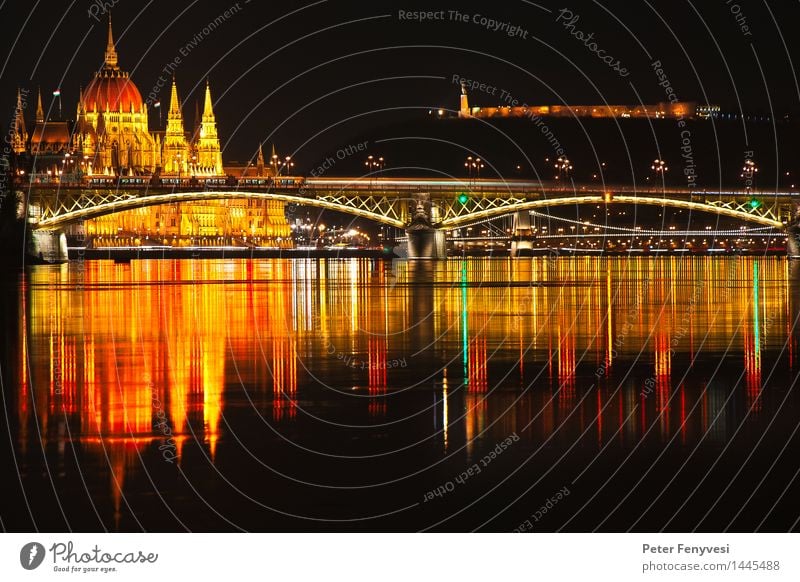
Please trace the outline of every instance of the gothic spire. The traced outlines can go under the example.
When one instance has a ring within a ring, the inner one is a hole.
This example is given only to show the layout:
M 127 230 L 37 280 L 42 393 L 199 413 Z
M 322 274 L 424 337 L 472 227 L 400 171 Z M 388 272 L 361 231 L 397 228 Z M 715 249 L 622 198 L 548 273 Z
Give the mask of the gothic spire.
M 37 107 L 36 114 L 36 123 L 44 123 L 44 114 L 42 102 L 41 90 L 39 86 L 38 91 Z
M 118 69 L 118 57 L 115 48 L 113 37 L 111 14 L 109 10 L 108 17 L 108 35 L 107 44 L 105 52 L 105 68 L 110 69 Z
M 181 106 L 178 97 L 176 81 L 173 75 L 173 80 L 172 84 L 169 111 L 169 115 L 172 116 L 174 115 L 181 116 Z
M 78 112 L 78 118 L 80 119 L 84 116 L 85 112 L 85 104 L 83 96 L 83 88 L 81 84 L 78 94 L 79 95 Z
M 198 100 L 195 100 L 194 126 L 193 128 L 192 141 L 196 142 L 199 137 L 202 125 L 202 119 Z
M 21 91 L 18 87 L 17 104 L 16 103 L 15 119 L 15 130 L 20 134 L 27 134 L 26 130 L 23 112 L 23 108 L 24 109 L 21 95 Z
M 265 166 L 265 159 L 264 159 L 262 143 L 259 143 L 257 162 L 256 169 L 257 167 L 257 176 L 261 177 L 264 176 Z
M 14 152 L 18 154 L 25 152 L 28 139 L 23 112 L 23 103 L 20 89 L 18 89 L 17 102 L 15 112 L 15 117 L 14 126 L 11 135 L 11 144 Z
M 212 101 L 210 92 L 210 88 L 208 79 L 207 79 L 205 91 L 205 97 L 203 115 L 203 121 L 209 121 L 214 122 L 214 115 L 212 105 Z

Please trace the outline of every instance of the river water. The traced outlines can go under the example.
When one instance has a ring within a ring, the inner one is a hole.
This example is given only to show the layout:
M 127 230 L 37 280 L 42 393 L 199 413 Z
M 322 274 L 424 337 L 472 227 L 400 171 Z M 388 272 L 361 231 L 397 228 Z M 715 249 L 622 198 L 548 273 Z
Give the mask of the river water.
M 473 258 L 431 262 L 368 260 L 145 260 L 122 264 L 102 260 L 33 267 L 4 283 L 2 378 L 5 419 L 3 526 L 9 530 L 88 531 L 337 531 L 342 530 L 559 531 L 770 531 L 797 528 L 798 509 L 798 348 L 796 320 L 800 311 L 800 274 L 786 258 L 716 257 L 601 258 L 537 257 L 520 259 Z

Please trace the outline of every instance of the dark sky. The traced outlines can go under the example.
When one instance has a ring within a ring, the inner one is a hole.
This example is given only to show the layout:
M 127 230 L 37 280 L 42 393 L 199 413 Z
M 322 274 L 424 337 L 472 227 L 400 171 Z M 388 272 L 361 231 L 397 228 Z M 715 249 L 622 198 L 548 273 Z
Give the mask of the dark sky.
M 120 65 L 129 72 L 145 99 L 166 65 L 180 57 L 176 72 L 186 117 L 190 121 L 205 78 L 210 78 L 226 160 L 250 158 L 262 139 L 307 161 L 346 144 L 363 131 L 422 115 L 428 108 L 457 106 L 459 88 L 451 82 L 455 74 L 499 88 L 495 95 L 472 92 L 472 105 L 498 104 L 501 89 L 524 103 L 626 103 L 662 101 L 666 95 L 650 65 L 659 59 L 679 99 L 721 104 L 724 110 L 797 115 L 800 111 L 800 96 L 792 63 L 800 63 L 796 26 L 800 19 L 799 1 L 670 1 L 537 3 L 520 0 L 458 4 L 468 22 L 451 19 L 449 3 L 346 2 L 339 0 L 312 2 L 145 1 L 119 0 L 112 9 Z M 0 72 L 0 108 L 4 128 L 10 119 L 17 85 L 34 90 L 40 84 L 49 107 L 53 88 L 61 87 L 64 112 L 74 116 L 78 90 L 102 63 L 106 29 L 103 2 L 59 1 L 0 2 L 2 61 Z M 624 79 L 569 31 L 593 33 L 597 49 L 619 61 L 630 73 Z M 444 10 L 444 20 L 420 22 L 399 19 L 399 11 Z M 480 16 L 520 28 L 521 34 L 513 37 L 479 24 Z M 557 19 L 563 7 L 579 18 L 569 30 Z M 231 7 L 236 11 L 213 31 L 204 28 Z M 180 53 L 193 39 L 197 47 Z M 32 91 L 29 118 L 35 104 Z

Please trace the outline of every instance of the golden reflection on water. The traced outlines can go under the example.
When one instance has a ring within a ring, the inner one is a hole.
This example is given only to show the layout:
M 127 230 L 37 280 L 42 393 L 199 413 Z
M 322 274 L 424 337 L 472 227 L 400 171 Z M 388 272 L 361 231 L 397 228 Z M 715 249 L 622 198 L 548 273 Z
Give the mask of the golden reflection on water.
M 527 430 L 528 439 L 543 440 L 559 429 L 572 438 L 589 429 L 600 444 L 612 438 L 633 441 L 653 427 L 664 440 L 679 430 L 682 443 L 706 434 L 717 439 L 725 437 L 729 386 L 714 376 L 716 361 L 726 353 L 741 361 L 746 406 L 756 414 L 762 407 L 762 353 L 785 350 L 790 366 L 794 363 L 793 309 L 786 261 L 778 258 L 660 258 L 613 259 L 587 258 L 476 259 L 422 262 L 355 260 L 226 260 L 134 261 L 127 265 L 104 261 L 31 269 L 20 304 L 19 424 L 21 449 L 40 439 L 58 443 L 60 453 L 71 439 L 107 458 L 120 491 L 126 469 L 137 463 L 141 448 L 173 439 L 179 464 L 187 443 L 199 443 L 211 463 L 216 458 L 226 410 L 235 400 L 274 425 L 297 422 L 305 401 L 312 407 L 327 396 L 317 388 L 355 395 L 350 403 L 360 424 L 380 423 L 393 416 L 394 394 L 404 390 L 435 390 L 433 414 L 445 452 L 452 443 L 456 426 L 469 454 L 475 439 L 488 430 L 500 435 Z M 688 366 L 698 358 L 711 368 L 702 380 Z

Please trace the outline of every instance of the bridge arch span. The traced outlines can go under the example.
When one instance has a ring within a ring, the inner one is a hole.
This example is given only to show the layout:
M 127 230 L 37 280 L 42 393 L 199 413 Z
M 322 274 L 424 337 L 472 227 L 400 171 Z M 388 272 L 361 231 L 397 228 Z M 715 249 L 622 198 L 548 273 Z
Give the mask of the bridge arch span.
M 728 206 L 711 204 L 712 203 L 641 196 L 615 195 L 609 199 L 599 195 L 585 195 L 559 198 L 535 200 L 530 200 L 482 209 L 446 218 L 434 226 L 446 230 L 452 230 L 466 225 L 473 222 L 501 216 L 524 210 L 535 210 L 548 207 L 581 204 L 640 204 L 663 207 L 671 207 L 719 215 L 782 229 L 786 228 L 786 224 L 778 220 L 772 215 L 762 215 Z
M 158 205 L 211 200 L 242 199 L 277 201 L 305 206 L 310 206 L 349 214 L 398 228 L 404 228 L 406 225 L 397 212 L 393 217 L 379 212 L 379 206 L 372 207 L 364 203 L 345 203 L 334 197 L 324 197 L 320 198 L 271 192 L 219 191 L 192 191 L 145 195 L 118 199 L 89 207 L 66 210 L 53 216 L 44 218 L 35 223 L 35 228 L 41 230 L 55 230 L 80 221 L 139 208 Z

